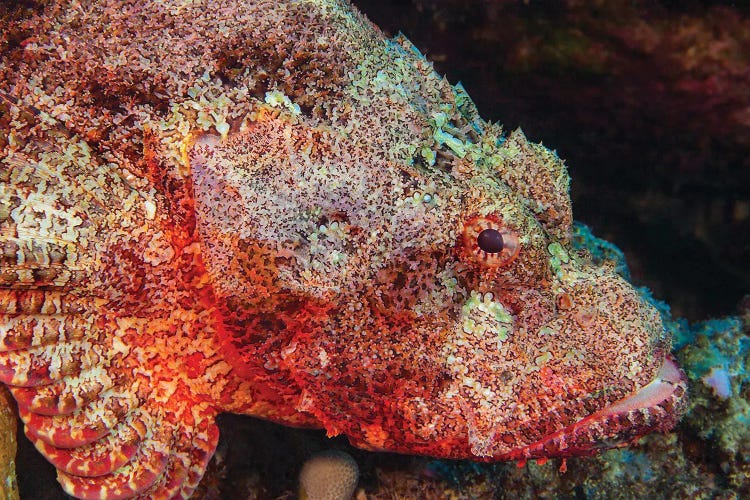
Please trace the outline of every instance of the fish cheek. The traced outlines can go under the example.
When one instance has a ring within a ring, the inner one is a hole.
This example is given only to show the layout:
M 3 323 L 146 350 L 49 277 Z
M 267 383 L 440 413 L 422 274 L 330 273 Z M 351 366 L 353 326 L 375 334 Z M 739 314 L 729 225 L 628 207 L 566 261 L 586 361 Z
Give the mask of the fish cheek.
M 461 300 L 462 289 L 458 286 L 459 282 L 454 267 L 455 263 L 451 260 L 449 251 L 426 249 L 417 249 L 408 252 L 405 256 L 391 259 L 385 266 L 375 272 L 370 284 L 364 292 L 371 307 L 382 314 L 409 313 L 419 318 L 427 318 L 438 315 L 456 318 L 456 303 Z

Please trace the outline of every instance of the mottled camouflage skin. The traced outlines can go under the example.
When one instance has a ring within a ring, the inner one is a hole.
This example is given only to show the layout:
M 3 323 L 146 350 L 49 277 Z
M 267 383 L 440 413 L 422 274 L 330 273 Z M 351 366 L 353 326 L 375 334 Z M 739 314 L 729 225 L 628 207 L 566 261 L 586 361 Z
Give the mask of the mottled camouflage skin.
M 244 413 L 292 425 L 322 427 L 364 448 L 487 460 L 586 454 L 674 424 L 684 403 L 684 384 L 677 369 L 661 371 L 670 344 L 655 310 L 609 267 L 597 267 L 570 249 L 568 235 L 572 220 L 566 168 L 552 151 L 482 120 L 463 89 L 446 83 L 404 37 L 389 40 L 346 3 L 331 1 L 265 2 L 226 1 L 53 2 L 38 12 L 6 11 L 0 22 L 0 378 L 16 397 L 28 437 L 58 469 L 61 485 L 75 497 L 187 498 L 198 483 L 219 437 L 213 418 L 220 412 Z M 503 236 L 503 251 L 486 253 L 477 244 L 478 233 L 489 228 Z M 647 385 L 664 387 L 659 398 L 617 403 Z

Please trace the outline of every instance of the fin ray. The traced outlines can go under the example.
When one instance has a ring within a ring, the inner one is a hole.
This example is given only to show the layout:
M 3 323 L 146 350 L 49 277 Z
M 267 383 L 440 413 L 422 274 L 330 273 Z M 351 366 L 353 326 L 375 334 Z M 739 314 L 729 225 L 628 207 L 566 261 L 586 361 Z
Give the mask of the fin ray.
M 113 387 L 115 381 L 107 372 L 99 367 L 95 367 L 76 376 L 56 381 L 49 385 L 30 387 L 17 387 L 11 386 L 10 389 L 17 402 L 19 407 L 31 413 L 48 416 L 70 414 L 86 405 L 104 391 Z
M 147 428 L 140 411 L 133 411 L 108 434 L 102 438 L 88 445 L 72 448 L 58 448 L 36 438 L 27 432 L 29 438 L 40 452 L 58 469 L 70 475 L 86 477 L 93 477 L 110 474 L 133 459 L 140 443 L 146 434 Z
M 86 406 L 69 415 L 51 416 L 40 415 L 19 409 L 19 415 L 26 425 L 27 433 L 34 437 L 59 448 L 70 448 L 88 445 L 106 435 L 131 411 L 138 407 L 140 403 L 130 387 L 121 386 L 104 391 L 99 397 L 93 400 Z

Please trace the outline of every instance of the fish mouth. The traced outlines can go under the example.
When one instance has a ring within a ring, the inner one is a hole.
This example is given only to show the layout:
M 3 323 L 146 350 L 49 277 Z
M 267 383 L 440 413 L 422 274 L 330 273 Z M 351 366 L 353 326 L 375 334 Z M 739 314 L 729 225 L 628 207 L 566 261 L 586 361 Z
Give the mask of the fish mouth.
M 635 392 L 580 420 L 523 448 L 514 451 L 504 458 L 523 460 L 537 458 L 583 456 L 595 454 L 604 449 L 627 446 L 646 434 L 656 431 L 665 432 L 673 428 L 687 409 L 687 377 L 671 355 L 667 355 L 660 369 L 652 381 Z

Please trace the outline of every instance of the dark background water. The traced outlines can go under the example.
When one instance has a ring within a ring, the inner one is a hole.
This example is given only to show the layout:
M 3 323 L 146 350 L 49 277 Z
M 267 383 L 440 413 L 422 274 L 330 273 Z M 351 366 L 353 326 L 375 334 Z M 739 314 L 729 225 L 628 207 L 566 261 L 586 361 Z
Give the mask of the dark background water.
M 694 320 L 734 313 L 736 304 L 750 289 L 750 9 L 747 2 L 604 1 L 410 0 L 361 0 L 354 3 L 388 34 L 403 32 L 452 83 L 461 81 L 476 103 L 483 118 L 502 123 L 508 131 L 521 126 L 528 137 L 558 151 L 567 162 L 572 179 L 574 217 L 592 226 L 597 235 L 612 241 L 625 251 L 636 282 L 647 286 L 672 306 L 674 314 Z

